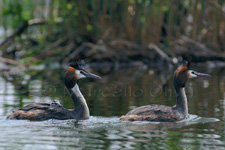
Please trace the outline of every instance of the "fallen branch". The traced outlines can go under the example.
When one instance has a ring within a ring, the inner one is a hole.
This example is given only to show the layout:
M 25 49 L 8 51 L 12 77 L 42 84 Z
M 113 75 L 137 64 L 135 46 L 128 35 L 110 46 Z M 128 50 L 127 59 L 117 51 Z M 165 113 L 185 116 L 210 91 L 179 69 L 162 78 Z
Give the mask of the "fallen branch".
M 43 24 L 47 24 L 47 21 L 45 19 L 41 19 L 37 18 L 39 19 L 32 19 L 28 21 L 28 26 L 39 25 Z
M 0 57 L 0 62 L 6 63 L 14 65 L 20 65 L 20 63 L 12 59 Z
M 110 45 L 115 46 L 119 47 L 117 46 L 119 45 L 123 45 L 123 47 L 129 48 L 133 48 L 136 49 L 140 48 L 140 45 L 136 44 L 132 42 L 120 39 L 114 39 L 110 41 Z
M 107 40 L 100 43 L 95 44 L 86 42 L 82 44 L 77 48 L 62 61 L 64 64 L 69 62 L 74 59 L 87 58 L 94 62 L 117 62 L 128 63 L 133 61 L 136 62 L 142 61 L 145 64 L 153 63 L 162 62 L 162 59 L 169 63 L 174 64 L 178 63 L 179 59 L 177 58 L 182 58 L 187 60 L 191 60 L 195 62 L 202 62 L 210 60 L 214 61 L 225 61 L 225 55 L 220 53 L 215 52 L 209 48 L 208 48 L 202 44 L 192 40 L 186 37 L 183 37 L 174 43 L 177 43 L 165 53 L 160 47 L 153 43 L 148 45 L 143 45 L 133 44 L 129 42 L 122 40 Z
M 84 42 L 82 45 L 75 50 L 74 51 L 73 53 L 69 55 L 66 59 L 64 59 L 63 63 L 67 63 L 78 55 L 86 46 L 86 45 Z
M 169 62 L 173 62 L 171 58 L 168 56 L 167 55 L 167 54 L 162 51 L 158 46 L 152 43 L 153 44 L 149 44 L 148 48 L 150 49 L 154 49 L 161 57 L 165 59 Z
M 9 41 L 13 40 L 16 36 L 20 35 L 29 27 L 27 26 L 31 26 L 45 24 L 47 23 L 46 20 L 42 19 L 31 19 L 33 20 L 26 21 L 23 25 L 22 27 L 21 27 L 10 35 L 11 36 L 6 37 L 5 39 L 0 42 L 0 46 L 2 46 Z
M 223 61 L 224 63 L 225 59 L 225 56 L 223 55 L 215 55 L 203 53 L 198 53 L 200 52 L 190 50 L 183 46 L 178 46 L 178 45 L 173 49 L 177 52 L 175 52 L 178 56 L 182 56 L 183 59 L 187 60 L 191 60 L 193 62 L 198 62 L 213 61 Z
M 200 50 L 212 55 L 216 55 L 216 52 L 215 52 L 204 45 L 189 38 L 185 36 L 180 37 L 183 39 L 181 40 L 185 40 L 183 41 L 188 42 L 194 45 L 195 45 L 200 48 Z
M 54 48 L 58 46 L 67 40 L 68 40 L 68 36 L 66 36 L 68 35 L 64 36 L 61 38 L 57 40 L 53 43 L 47 46 L 44 51 L 47 51 Z

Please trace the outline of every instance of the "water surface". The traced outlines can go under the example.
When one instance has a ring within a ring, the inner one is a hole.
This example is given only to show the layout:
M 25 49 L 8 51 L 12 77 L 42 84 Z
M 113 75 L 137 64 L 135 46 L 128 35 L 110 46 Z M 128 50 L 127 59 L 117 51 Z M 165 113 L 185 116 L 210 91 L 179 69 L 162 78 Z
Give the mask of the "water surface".
M 125 122 L 119 121 L 119 117 L 134 107 L 150 104 L 160 104 L 172 106 L 175 102 L 175 94 L 173 88 L 172 76 L 175 68 L 156 71 L 150 68 L 146 69 L 133 68 L 117 70 L 107 75 L 101 75 L 103 80 L 82 80 L 79 85 L 87 101 L 90 111 L 91 117 L 87 120 L 78 121 L 72 120 L 51 120 L 36 122 L 21 120 L 6 120 L 5 117 L 13 110 L 21 107 L 27 104 L 37 102 L 50 102 L 53 100 L 59 100 L 63 106 L 67 108 L 72 108 L 73 104 L 70 97 L 63 84 L 62 79 L 64 73 L 64 69 L 55 69 L 46 71 L 28 70 L 10 75 L 3 71 L 0 80 L 0 128 L 1 132 L 0 137 L 0 149 L 7 149 L 87 149 L 170 149 L 225 149 L 225 139 L 224 135 L 225 131 L 224 125 L 225 107 L 225 68 L 221 67 L 210 68 L 200 65 L 195 65 L 193 68 L 200 71 L 211 74 L 212 78 L 202 78 L 189 80 L 187 84 L 186 89 L 189 105 L 189 111 L 190 115 L 184 120 L 173 123 L 129 122 Z

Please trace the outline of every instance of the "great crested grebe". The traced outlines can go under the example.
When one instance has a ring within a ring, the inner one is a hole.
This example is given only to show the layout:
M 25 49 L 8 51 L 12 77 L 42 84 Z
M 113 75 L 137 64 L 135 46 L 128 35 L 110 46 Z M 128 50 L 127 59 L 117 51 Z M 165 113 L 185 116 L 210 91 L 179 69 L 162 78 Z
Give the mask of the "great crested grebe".
M 120 117 L 120 120 L 127 121 L 143 121 L 164 122 L 172 122 L 183 119 L 184 118 L 188 115 L 188 110 L 187 99 L 185 91 L 185 85 L 187 81 L 189 78 L 200 77 L 210 77 L 210 75 L 196 72 L 197 71 L 189 70 L 189 62 L 188 64 L 179 66 L 177 70 L 175 71 L 174 76 L 174 85 L 176 93 L 176 105 L 172 107 L 161 105 L 154 105 L 156 104 L 143 106 L 134 109 L 128 112 L 127 114 Z
M 74 64 L 70 64 L 69 68 L 68 68 L 64 78 L 64 83 L 66 86 L 73 100 L 74 104 L 74 109 L 70 110 L 63 107 L 58 103 L 55 100 L 51 103 L 38 103 L 30 104 L 24 107 L 14 111 L 9 115 L 8 114 L 7 119 L 29 120 L 35 120 L 35 121 L 51 119 L 57 119 L 61 120 L 70 119 L 77 119 L 77 120 L 90 118 L 89 117 L 89 110 L 85 99 L 79 89 L 78 83 L 79 79 L 84 78 L 95 78 L 100 79 L 102 78 L 98 76 L 88 72 L 85 68 L 83 68 L 81 63 L 72 63 Z

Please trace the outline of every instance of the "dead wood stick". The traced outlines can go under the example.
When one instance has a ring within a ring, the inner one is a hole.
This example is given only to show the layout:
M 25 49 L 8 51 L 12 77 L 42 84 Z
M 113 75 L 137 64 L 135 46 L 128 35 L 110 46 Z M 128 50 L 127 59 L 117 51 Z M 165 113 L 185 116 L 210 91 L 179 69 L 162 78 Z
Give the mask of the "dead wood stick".
M 187 47 L 180 46 L 176 46 L 175 49 L 175 53 L 180 56 L 182 56 L 185 60 L 189 60 L 191 57 L 191 61 L 194 62 L 198 62 L 213 61 L 225 61 L 225 56 L 220 54 L 221 55 L 216 55 L 208 54 L 204 53 L 204 54 L 196 52 L 197 51 L 191 51 L 186 48 Z
M 47 46 L 44 51 L 47 51 L 54 48 L 58 46 L 67 40 L 68 40 L 68 36 L 63 36 L 63 37 L 59 39 L 53 43 Z
M 113 39 L 115 40 L 111 40 L 110 43 L 110 44 L 115 46 L 118 45 L 123 45 L 127 47 L 136 49 L 140 48 L 140 45 L 124 40 L 120 39 Z
M 28 21 L 28 26 L 39 25 L 43 24 L 47 24 L 47 21 L 45 19 L 41 19 L 37 18 L 38 19 L 32 19 Z
M 20 65 L 20 63 L 12 59 L 0 57 L 0 62 L 6 63 L 14 65 Z
M 168 62 L 172 62 L 172 59 L 168 56 L 166 55 L 168 54 L 166 54 L 156 45 L 152 43 L 148 45 L 148 48 L 153 49 L 163 58 L 167 60 Z
M 74 52 L 67 57 L 63 62 L 63 63 L 67 63 L 77 55 L 85 48 L 86 48 L 86 44 L 82 43 L 84 44 L 81 44 L 81 46 L 74 50 Z
M 217 55 L 216 52 L 215 52 L 204 45 L 189 38 L 185 36 L 182 36 L 182 39 L 187 42 L 192 43 L 192 44 L 197 46 L 198 47 L 203 51 L 209 54 L 216 55 Z

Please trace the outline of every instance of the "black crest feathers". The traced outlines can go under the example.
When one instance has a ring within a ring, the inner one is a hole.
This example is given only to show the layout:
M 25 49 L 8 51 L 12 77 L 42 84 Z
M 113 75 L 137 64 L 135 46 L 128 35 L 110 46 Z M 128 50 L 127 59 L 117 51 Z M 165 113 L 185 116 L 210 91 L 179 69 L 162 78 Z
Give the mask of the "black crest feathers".
M 189 61 L 185 61 L 183 65 L 186 66 L 187 66 L 188 70 L 190 68 L 191 62 Z
M 75 69 L 79 69 L 85 64 L 84 60 L 79 60 L 81 61 L 73 62 L 68 66 L 75 68 Z

